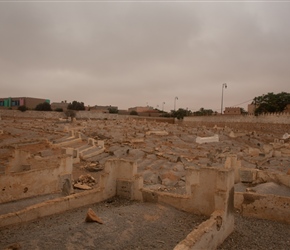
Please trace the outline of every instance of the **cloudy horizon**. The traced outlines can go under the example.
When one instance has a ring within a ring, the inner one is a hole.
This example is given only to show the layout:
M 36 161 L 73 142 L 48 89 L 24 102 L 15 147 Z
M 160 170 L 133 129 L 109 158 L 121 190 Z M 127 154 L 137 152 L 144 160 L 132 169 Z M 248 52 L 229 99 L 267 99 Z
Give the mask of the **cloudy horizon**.
M 77 100 L 91 106 L 96 105 L 110 105 L 125 109 L 134 106 L 149 106 L 161 108 L 164 102 L 164 110 L 169 111 L 173 109 L 176 96 L 176 108 L 186 108 L 195 111 L 201 108 L 212 109 L 219 112 L 221 106 L 222 84 L 227 83 L 228 88 L 224 90 L 224 107 L 237 106 L 246 107 L 254 97 L 271 92 L 290 92 L 290 72 L 289 68 L 290 62 L 290 2 L 224 1 L 166 1 L 162 2 L 142 1 L 87 1 L 83 2 L 73 1 L 0 1 L 0 49 L 1 97 L 24 96 L 49 99 L 53 102 Z

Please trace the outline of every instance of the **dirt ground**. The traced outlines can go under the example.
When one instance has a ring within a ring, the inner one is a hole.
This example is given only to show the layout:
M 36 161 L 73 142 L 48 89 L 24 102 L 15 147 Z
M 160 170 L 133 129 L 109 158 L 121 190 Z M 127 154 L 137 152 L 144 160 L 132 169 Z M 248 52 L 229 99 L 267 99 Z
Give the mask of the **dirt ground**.
M 218 248 L 218 250 L 271 250 L 290 250 L 290 225 L 281 223 L 274 221 L 259 219 L 243 217 L 237 213 L 235 216 L 235 227 L 234 231 Z
M 70 211 L 64 213 L 43 218 L 33 222 L 8 227 L 0 229 L 0 249 L 4 249 L 13 244 L 17 244 L 23 249 L 39 249 L 44 250 L 59 249 L 67 249 L 71 250 L 76 249 L 168 249 L 173 249 L 189 233 L 203 221 L 207 218 L 203 216 L 198 216 L 180 211 L 170 207 L 158 204 L 146 203 L 141 203 L 115 198 L 108 201 Z M 104 224 L 92 223 L 85 223 L 86 214 L 89 207 L 93 209 L 97 215 L 101 218 Z

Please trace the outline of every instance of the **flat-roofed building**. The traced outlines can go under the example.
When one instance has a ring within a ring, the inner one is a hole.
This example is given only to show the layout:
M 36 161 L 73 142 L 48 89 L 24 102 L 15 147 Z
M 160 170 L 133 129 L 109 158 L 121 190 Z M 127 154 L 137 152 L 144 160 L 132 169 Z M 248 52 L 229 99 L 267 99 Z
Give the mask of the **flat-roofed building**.
M 66 111 L 69 103 L 67 103 L 66 99 L 65 101 L 57 102 L 55 102 L 51 103 L 51 108 L 52 110 L 63 109 L 61 110 Z
M 226 107 L 224 113 L 226 115 L 241 115 L 241 108 L 239 107 Z
M 27 97 L 8 97 L 4 98 L 0 98 L 0 108 L 3 109 L 18 109 L 19 106 L 25 106 L 30 109 L 35 109 L 35 108 L 38 104 L 43 103 L 45 102 L 50 103 L 50 100 L 48 99 L 37 98 Z

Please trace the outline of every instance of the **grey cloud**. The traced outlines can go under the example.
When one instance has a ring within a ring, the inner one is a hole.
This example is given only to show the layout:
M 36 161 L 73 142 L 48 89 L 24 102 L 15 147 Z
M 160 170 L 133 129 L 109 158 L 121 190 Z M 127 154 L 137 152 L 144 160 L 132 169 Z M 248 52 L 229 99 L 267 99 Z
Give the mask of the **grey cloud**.
M 49 99 L 79 99 L 90 105 L 106 103 L 126 107 L 150 102 L 155 104 L 164 102 L 172 103 L 175 96 L 180 96 L 178 103 L 184 106 L 214 108 L 219 106 L 220 101 L 221 83 L 229 82 L 229 87 L 225 101 L 228 105 L 244 101 L 269 91 L 289 91 L 289 45 L 290 39 L 289 4 L 219 3 L 67 3 L 0 3 L 0 72 L 2 76 L 0 83 L 5 95 L 20 95 L 24 93 L 49 95 Z

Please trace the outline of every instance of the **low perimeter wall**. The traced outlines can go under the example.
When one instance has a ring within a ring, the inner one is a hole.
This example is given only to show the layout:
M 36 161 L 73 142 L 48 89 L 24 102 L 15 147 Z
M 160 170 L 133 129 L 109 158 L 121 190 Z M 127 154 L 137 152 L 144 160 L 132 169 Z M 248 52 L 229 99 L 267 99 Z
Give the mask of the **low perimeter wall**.
M 190 233 L 188 234 L 186 238 L 179 243 L 173 250 L 213 250 L 217 248 L 233 230 L 234 226 L 234 215 L 227 215 L 222 211 L 215 211 L 210 217 L 209 219 L 202 223 L 195 229 Z
M 30 206 L 20 211 L 6 214 L 0 216 L 0 228 L 6 226 L 13 225 L 38 219 L 39 218 L 55 214 L 64 212 L 68 210 L 95 203 L 99 202 L 107 198 L 103 196 L 103 192 L 99 189 L 94 189 L 85 192 L 71 195 L 55 199 L 38 204 Z
M 235 195 L 234 204 L 236 209 L 240 210 L 242 215 L 244 216 L 270 220 L 277 221 L 290 224 L 290 197 L 286 197 L 271 195 L 264 195 L 248 192 L 245 193 L 241 192 L 236 192 Z

